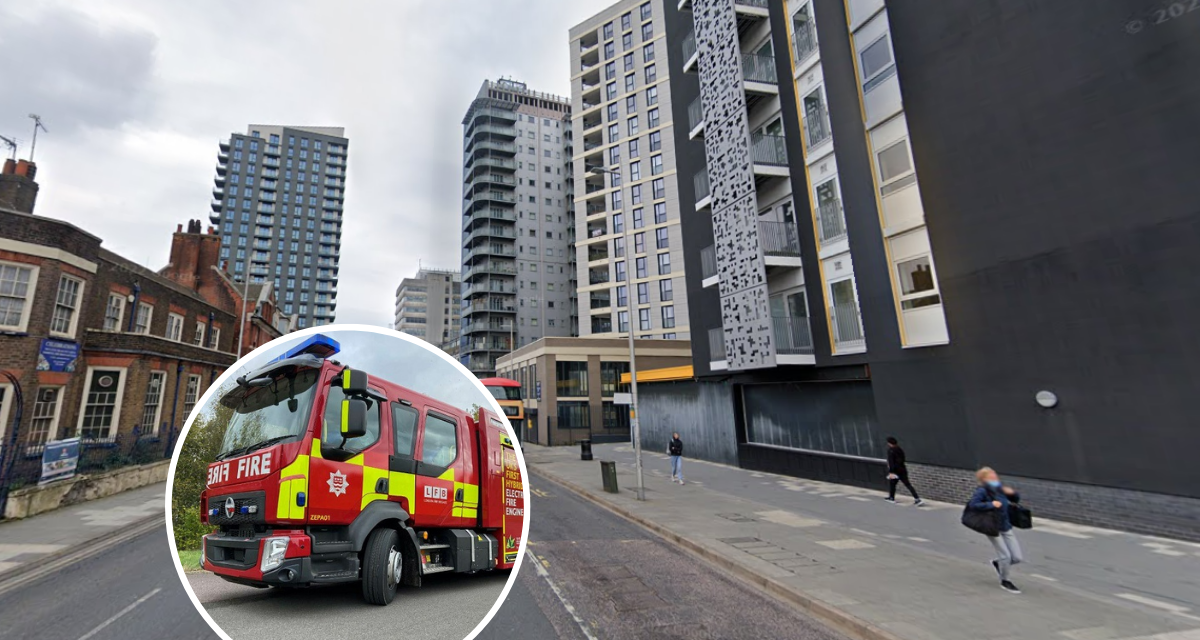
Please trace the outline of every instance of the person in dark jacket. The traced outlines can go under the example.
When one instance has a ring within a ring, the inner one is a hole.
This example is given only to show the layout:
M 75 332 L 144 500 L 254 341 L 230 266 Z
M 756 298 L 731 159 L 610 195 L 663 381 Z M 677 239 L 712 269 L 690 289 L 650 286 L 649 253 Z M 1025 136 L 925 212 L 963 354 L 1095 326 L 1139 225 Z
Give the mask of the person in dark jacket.
M 678 433 L 676 431 L 668 445 L 668 451 L 671 461 L 671 478 L 673 482 L 677 482 L 682 485 L 684 481 L 682 473 L 682 466 L 683 444 Z
M 983 467 L 977 471 L 976 476 L 980 484 L 969 501 L 967 508 L 978 511 L 997 511 L 999 515 L 999 536 L 987 536 L 997 554 L 997 558 L 990 562 L 999 576 L 1001 588 L 1011 593 L 1018 594 L 1022 592 L 1010 580 L 1010 568 L 1024 561 L 1022 551 L 1013 529 L 1009 514 L 1009 504 L 1020 502 L 1020 496 L 1013 488 L 1003 485 L 995 471 L 989 467 Z
M 888 446 L 887 457 L 889 488 L 888 502 L 896 503 L 895 496 L 898 483 L 902 483 L 914 498 L 916 506 L 923 506 L 924 503 L 911 483 L 907 471 L 905 454 L 895 437 L 888 437 L 886 441 Z

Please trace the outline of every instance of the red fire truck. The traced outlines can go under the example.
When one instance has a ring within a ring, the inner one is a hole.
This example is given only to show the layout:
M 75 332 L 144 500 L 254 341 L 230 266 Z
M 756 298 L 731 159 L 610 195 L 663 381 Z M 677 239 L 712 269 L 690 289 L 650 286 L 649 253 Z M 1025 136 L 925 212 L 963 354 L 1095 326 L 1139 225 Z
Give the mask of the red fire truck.
M 333 360 L 340 346 L 328 337 L 316 335 L 267 365 L 237 379 L 237 387 L 218 400 L 230 417 L 221 453 L 208 469 L 207 487 L 201 495 L 201 519 L 216 530 L 203 538 L 202 567 L 230 581 L 254 586 L 304 586 L 361 581 L 364 600 L 383 606 L 392 600 L 399 584 L 419 586 L 425 576 L 443 572 L 471 573 L 512 568 L 520 551 L 526 499 L 516 453 L 502 418 L 483 408 L 472 414 Z

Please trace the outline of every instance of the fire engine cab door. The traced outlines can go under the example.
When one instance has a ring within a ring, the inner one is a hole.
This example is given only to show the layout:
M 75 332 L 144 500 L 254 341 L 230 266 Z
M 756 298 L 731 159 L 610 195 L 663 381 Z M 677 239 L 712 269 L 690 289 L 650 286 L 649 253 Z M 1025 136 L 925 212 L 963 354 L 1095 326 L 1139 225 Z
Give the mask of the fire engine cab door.
M 361 437 L 348 440 L 343 445 L 340 433 L 342 400 L 346 398 L 340 386 L 329 386 L 319 426 L 320 432 L 319 458 L 315 450 L 310 461 L 309 500 L 309 520 L 314 524 L 349 524 L 360 512 L 366 498 L 373 498 L 377 490 L 375 475 L 383 476 L 387 465 L 387 443 L 380 443 L 381 408 L 378 400 L 368 399 L 367 434 Z M 381 468 L 380 474 L 368 473 L 370 468 Z
M 459 423 L 455 418 L 433 411 L 427 411 L 424 417 L 416 464 L 416 507 L 413 517 L 418 526 L 434 527 L 443 525 L 451 518 L 455 499 L 455 483 L 459 465 L 458 461 L 467 443 L 459 442 Z

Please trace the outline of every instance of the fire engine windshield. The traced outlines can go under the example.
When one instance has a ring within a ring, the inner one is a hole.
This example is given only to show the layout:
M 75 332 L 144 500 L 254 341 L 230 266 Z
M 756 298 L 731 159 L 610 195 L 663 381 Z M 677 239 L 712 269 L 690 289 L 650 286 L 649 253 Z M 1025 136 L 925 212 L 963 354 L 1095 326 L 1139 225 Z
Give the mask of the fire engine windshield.
M 226 394 L 219 402 L 225 411 L 232 411 L 219 459 L 246 454 L 261 448 L 303 436 L 315 393 L 319 370 L 307 368 L 287 368 L 270 374 L 272 381 L 269 385 L 240 387 Z

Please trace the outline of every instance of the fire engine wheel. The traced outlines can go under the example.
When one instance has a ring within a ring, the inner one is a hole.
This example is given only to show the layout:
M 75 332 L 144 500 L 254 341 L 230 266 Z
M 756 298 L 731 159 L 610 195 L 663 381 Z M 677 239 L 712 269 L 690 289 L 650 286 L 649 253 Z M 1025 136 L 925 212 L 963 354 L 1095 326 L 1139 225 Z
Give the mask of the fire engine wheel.
M 389 528 L 380 528 L 373 531 L 367 539 L 364 550 L 362 573 L 362 585 L 363 597 L 368 603 L 378 605 L 387 605 L 393 600 L 397 587 L 400 582 L 403 560 L 398 532 Z

